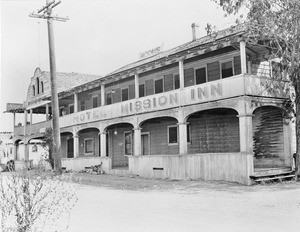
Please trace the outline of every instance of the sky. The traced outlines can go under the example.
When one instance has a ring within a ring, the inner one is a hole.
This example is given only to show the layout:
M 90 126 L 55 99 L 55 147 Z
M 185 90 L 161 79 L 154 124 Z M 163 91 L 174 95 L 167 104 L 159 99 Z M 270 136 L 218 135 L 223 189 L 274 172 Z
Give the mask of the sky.
M 125 65 L 138 60 L 139 53 L 163 45 L 163 50 L 167 50 L 192 40 L 191 24 L 195 23 L 199 25 L 197 36 L 201 37 L 206 35 L 205 28 L 206 24 L 210 23 L 218 29 L 224 29 L 234 24 L 234 17 L 225 18 L 223 10 L 210 0 L 62 0 L 60 4 L 53 9 L 53 14 L 70 19 L 66 22 L 54 22 L 56 65 L 58 72 L 74 72 L 99 75 L 105 75 Z M 45 0 L 0 0 L 1 28 L 1 68 L 0 95 L 0 132 L 13 131 L 13 114 L 3 113 L 6 109 L 6 103 L 21 103 L 25 101 L 30 80 L 36 68 L 40 67 L 42 71 L 49 71 L 49 62 L 47 24 L 45 20 L 28 17 L 30 13 L 35 12 L 45 5 Z M 23 114 L 17 116 L 17 122 L 24 122 Z

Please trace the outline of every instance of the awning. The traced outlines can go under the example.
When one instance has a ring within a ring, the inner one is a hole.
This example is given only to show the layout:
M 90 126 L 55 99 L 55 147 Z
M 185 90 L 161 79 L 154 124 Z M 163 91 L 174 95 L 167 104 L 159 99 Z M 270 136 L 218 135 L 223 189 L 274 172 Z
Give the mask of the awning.
M 33 104 L 27 106 L 26 109 L 28 110 L 40 107 L 45 105 L 49 103 L 51 103 L 51 101 L 47 100 L 42 100 L 44 101 L 40 101 Z

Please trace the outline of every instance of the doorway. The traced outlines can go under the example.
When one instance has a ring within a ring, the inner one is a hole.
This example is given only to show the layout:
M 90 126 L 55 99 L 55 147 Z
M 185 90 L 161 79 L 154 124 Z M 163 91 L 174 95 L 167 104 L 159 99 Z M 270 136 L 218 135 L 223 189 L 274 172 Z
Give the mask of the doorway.
M 148 132 L 146 133 L 142 133 L 141 136 L 141 151 L 142 155 L 150 155 L 150 140 L 149 138 L 150 136 Z
M 67 158 L 74 158 L 74 143 L 73 138 L 69 138 L 67 141 Z

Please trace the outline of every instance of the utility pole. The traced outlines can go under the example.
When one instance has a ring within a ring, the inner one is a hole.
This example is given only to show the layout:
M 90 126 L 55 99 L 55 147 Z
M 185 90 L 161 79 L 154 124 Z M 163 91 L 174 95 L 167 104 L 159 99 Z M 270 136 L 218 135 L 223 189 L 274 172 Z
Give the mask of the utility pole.
M 55 172 L 60 174 L 62 173 L 61 156 L 61 141 L 60 137 L 59 116 L 59 105 L 58 100 L 57 83 L 56 74 L 55 51 L 54 45 L 53 24 L 53 20 L 61 21 L 65 22 L 69 18 L 63 18 L 55 16 L 52 16 L 52 9 L 62 2 L 61 1 L 55 2 L 55 0 L 52 1 L 46 0 L 46 5 L 37 11 L 37 14 L 32 12 L 29 16 L 31 17 L 45 19 L 47 20 L 48 30 L 49 51 L 50 69 L 51 96 L 52 112 L 53 134 L 53 141 L 54 139 L 53 150 L 54 166 Z

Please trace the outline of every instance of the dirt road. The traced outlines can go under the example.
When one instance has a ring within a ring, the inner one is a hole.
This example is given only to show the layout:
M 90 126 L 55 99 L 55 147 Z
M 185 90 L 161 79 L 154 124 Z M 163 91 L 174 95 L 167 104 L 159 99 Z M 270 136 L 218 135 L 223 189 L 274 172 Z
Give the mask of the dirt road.
M 90 185 L 81 185 L 78 191 L 78 202 L 72 212 L 69 231 L 97 231 L 120 232 L 124 231 L 163 232 L 182 232 L 203 231 L 208 232 L 213 231 L 248 232 L 261 231 L 265 232 L 298 231 L 300 227 L 300 183 L 290 182 L 279 183 L 270 185 L 243 186 L 236 184 L 196 181 L 166 181 L 124 177 L 118 177 L 106 175 L 100 176 L 91 176 L 81 175 L 82 183 L 94 182 Z

